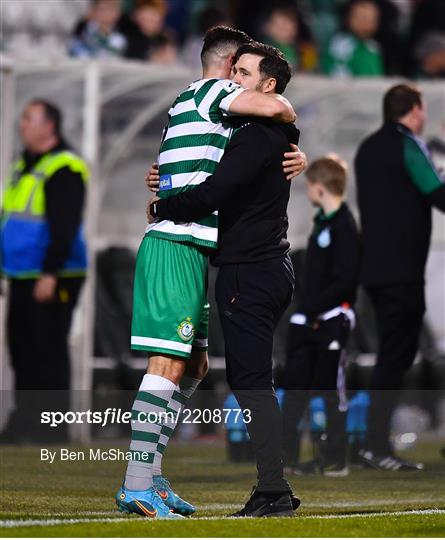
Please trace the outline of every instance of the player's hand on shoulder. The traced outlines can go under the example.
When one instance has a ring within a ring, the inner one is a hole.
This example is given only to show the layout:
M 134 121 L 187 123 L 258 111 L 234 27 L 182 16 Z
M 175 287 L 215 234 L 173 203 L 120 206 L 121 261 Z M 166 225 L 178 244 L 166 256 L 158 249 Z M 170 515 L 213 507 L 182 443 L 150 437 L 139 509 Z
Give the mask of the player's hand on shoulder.
M 291 149 L 292 151 L 284 153 L 285 160 L 283 162 L 283 169 L 287 179 L 291 180 L 300 174 L 306 169 L 307 165 L 307 158 L 305 153 L 300 150 L 298 146 L 294 144 L 290 144 Z
M 153 162 L 150 170 L 146 176 L 145 179 L 146 184 L 149 190 L 155 193 L 159 191 L 160 176 L 159 175 L 159 167 L 158 163 Z

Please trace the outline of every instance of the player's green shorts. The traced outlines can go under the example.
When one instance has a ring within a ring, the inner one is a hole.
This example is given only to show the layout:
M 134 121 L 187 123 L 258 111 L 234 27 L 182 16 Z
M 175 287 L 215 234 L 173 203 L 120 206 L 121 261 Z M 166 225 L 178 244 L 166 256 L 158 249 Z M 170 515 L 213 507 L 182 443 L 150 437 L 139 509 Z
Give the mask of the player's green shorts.
M 207 272 L 208 268 L 207 255 L 198 247 L 158 238 L 148 234 L 144 238 L 139 249 L 137 257 L 134 284 L 131 342 L 132 349 L 171 355 L 177 355 L 188 358 L 193 349 L 207 350 L 208 342 L 208 315 L 209 307 L 206 296 L 207 288 Z

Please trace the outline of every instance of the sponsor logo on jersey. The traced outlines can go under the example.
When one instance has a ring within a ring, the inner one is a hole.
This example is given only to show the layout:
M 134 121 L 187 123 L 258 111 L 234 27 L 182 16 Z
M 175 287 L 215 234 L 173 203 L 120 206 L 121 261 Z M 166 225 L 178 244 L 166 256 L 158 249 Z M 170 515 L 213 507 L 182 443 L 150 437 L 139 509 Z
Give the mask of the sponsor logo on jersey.
M 160 178 L 159 189 L 160 191 L 172 189 L 172 178 L 171 174 L 167 174 L 169 175 L 161 175 Z

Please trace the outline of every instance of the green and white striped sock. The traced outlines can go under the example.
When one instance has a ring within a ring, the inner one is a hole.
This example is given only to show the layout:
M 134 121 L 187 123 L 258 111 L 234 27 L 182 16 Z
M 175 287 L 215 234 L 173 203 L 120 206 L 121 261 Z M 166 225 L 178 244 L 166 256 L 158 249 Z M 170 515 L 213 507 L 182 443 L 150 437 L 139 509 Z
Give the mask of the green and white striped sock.
M 158 421 L 158 416 L 162 417 L 168 410 L 168 405 L 177 387 L 173 382 L 166 378 L 155 375 L 146 374 L 143 379 L 132 408 L 132 431 L 130 449 L 134 458 L 128 462 L 124 484 L 126 489 L 138 491 L 149 489 L 153 484 L 153 461 L 163 425 L 163 421 Z M 146 452 L 145 456 L 140 454 Z
M 156 451 L 154 457 L 152 471 L 154 476 L 162 475 L 162 462 L 164 451 L 177 424 L 178 416 L 178 412 L 192 395 L 200 383 L 201 379 L 197 379 L 187 376 L 183 376 L 178 386 L 176 386 L 168 405 L 168 411 L 173 414 L 167 417 L 166 421 L 162 427 L 160 433 L 159 441 L 156 447 Z

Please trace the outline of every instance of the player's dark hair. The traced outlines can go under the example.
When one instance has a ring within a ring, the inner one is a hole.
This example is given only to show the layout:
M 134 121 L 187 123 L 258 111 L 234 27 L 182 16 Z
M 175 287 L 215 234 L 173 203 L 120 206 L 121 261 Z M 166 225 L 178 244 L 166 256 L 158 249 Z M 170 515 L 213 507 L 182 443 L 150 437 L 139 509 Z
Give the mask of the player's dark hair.
M 283 53 L 278 49 L 270 45 L 255 42 L 243 45 L 237 50 L 233 60 L 234 65 L 243 54 L 251 54 L 263 57 L 259 64 L 259 70 L 263 78 L 271 77 L 276 80 L 276 86 L 275 91 L 280 94 L 283 93 L 292 75 L 291 67 L 284 57 Z
M 204 37 L 204 42 L 201 54 L 201 58 L 203 67 L 207 67 L 212 62 L 212 58 L 214 55 L 223 58 L 233 53 L 242 45 L 251 42 L 252 40 L 245 32 L 224 26 L 216 26 L 207 31 Z
M 396 122 L 412 110 L 415 105 L 422 107 L 422 94 L 417 87 L 408 83 L 407 83 L 394 86 L 385 94 L 383 102 L 383 114 L 385 122 Z
M 62 125 L 62 114 L 60 110 L 57 106 L 50 102 L 44 99 L 38 98 L 34 98 L 28 105 L 39 105 L 43 108 L 45 117 L 46 120 L 52 122 L 54 127 L 54 134 L 59 137 L 61 137 Z

